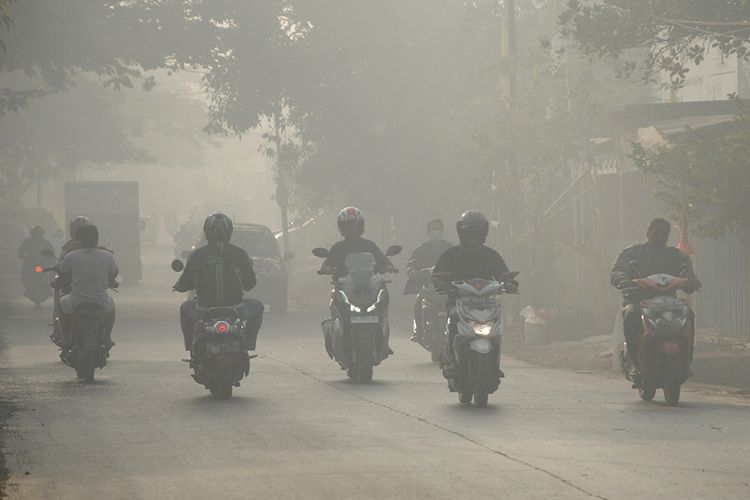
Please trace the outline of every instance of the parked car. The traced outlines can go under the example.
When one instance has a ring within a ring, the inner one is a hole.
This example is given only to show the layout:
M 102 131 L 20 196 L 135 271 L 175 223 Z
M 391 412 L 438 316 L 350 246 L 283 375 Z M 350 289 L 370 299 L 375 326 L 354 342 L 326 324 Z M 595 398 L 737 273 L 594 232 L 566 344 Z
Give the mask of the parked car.
M 284 263 L 295 256 L 292 252 L 282 255 L 277 241 L 272 231 L 264 225 L 245 223 L 235 223 L 231 243 L 244 249 L 253 260 L 255 272 L 257 276 L 258 284 L 251 292 L 246 292 L 246 297 L 255 298 L 270 306 L 271 312 L 282 314 L 287 313 L 288 295 L 288 274 Z M 195 247 L 196 248 L 206 245 L 205 237 L 201 237 Z

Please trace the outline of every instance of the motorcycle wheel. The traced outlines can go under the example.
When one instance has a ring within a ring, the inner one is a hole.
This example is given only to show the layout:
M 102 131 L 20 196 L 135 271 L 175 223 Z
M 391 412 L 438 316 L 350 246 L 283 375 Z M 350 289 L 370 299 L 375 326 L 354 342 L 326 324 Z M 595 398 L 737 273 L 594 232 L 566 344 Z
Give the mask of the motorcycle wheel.
M 487 392 L 480 392 L 474 394 L 474 403 L 475 407 L 480 408 L 486 408 L 488 403 L 488 396 L 489 396 Z
M 643 385 L 638 388 L 639 395 L 643 401 L 651 401 L 655 397 L 656 389 L 652 387 Z
M 679 403 L 681 386 L 682 371 L 680 365 L 680 360 L 676 357 L 671 357 L 666 359 L 665 378 L 663 390 L 666 403 L 669 406 L 675 406 Z
M 356 360 L 354 368 L 356 372 L 356 379 L 353 379 L 360 383 L 369 383 L 372 381 L 373 373 L 373 351 L 371 337 L 365 334 L 357 335 L 356 354 Z
M 474 372 L 473 378 L 475 386 L 474 393 L 474 405 L 478 408 L 487 408 L 489 392 L 484 388 L 484 381 L 488 381 L 497 376 L 491 365 L 493 359 L 486 355 L 476 355 L 472 357 L 472 366 L 470 367 Z
M 93 382 L 95 369 L 94 367 L 84 366 L 85 367 L 76 368 L 77 377 L 85 382 Z
M 473 393 L 469 392 L 459 392 L 458 396 L 460 403 L 465 404 L 471 404 L 473 397 Z
M 233 388 L 231 383 L 223 383 L 217 384 L 209 388 L 211 394 L 218 399 L 228 399 L 232 396 L 232 392 Z

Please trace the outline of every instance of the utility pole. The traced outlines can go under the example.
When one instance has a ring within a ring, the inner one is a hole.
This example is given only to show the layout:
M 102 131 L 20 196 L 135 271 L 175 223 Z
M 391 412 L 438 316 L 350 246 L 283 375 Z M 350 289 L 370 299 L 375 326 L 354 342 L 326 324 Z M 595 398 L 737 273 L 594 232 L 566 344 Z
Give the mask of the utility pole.
M 521 210 L 520 184 L 518 166 L 516 122 L 517 102 L 517 54 L 516 31 L 516 0 L 505 0 L 506 11 L 502 25 L 501 48 L 501 56 L 505 72 L 503 85 L 504 89 L 505 105 L 508 112 L 509 135 L 508 139 L 507 172 L 507 182 L 504 190 L 496 194 L 503 197 L 505 206 L 503 211 L 505 216 L 506 232 L 509 244 L 513 238 L 523 232 L 520 214 Z
M 282 158 L 282 151 L 281 130 L 279 115 L 280 111 L 274 114 L 274 140 L 276 152 L 277 188 L 276 194 L 277 202 L 280 208 L 281 215 L 283 247 L 285 256 L 290 250 L 288 224 L 288 204 L 289 198 L 288 179 L 285 162 Z

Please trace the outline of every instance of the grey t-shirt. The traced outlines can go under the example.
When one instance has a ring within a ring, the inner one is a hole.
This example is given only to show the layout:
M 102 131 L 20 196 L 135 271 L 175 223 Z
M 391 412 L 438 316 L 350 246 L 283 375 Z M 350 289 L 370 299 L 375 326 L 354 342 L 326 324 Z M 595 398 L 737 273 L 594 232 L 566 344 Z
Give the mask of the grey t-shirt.
M 107 292 L 108 284 L 118 273 L 118 269 L 111 253 L 97 248 L 88 248 L 73 251 L 67 254 L 59 267 L 62 274 L 71 275 L 71 297 L 75 305 L 86 303 L 96 303 L 108 308 L 113 302 Z

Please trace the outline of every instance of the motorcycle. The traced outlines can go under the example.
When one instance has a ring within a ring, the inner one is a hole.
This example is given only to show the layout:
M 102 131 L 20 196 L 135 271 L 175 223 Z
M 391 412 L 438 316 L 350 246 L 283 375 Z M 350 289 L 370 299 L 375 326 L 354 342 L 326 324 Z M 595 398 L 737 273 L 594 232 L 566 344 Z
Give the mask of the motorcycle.
M 636 286 L 648 296 L 640 302 L 644 332 L 639 343 L 638 354 L 641 369 L 640 374 L 633 377 L 626 361 L 627 356 L 622 354 L 622 365 L 627 379 L 633 382 L 633 387 L 638 389 L 640 397 L 645 401 L 653 400 L 657 389 L 662 388 L 667 405 L 674 406 L 679 402 L 681 386 L 690 375 L 694 337 L 694 326 L 691 321 L 688 303 L 683 299 L 674 296 L 676 291 L 684 287 L 689 279 L 665 274 L 655 274 L 647 277 L 633 280 Z
M 50 338 L 61 350 L 60 357 L 63 362 L 75 370 L 78 378 L 92 383 L 96 368 L 105 368 L 109 354 L 109 347 L 104 345 L 106 330 L 105 311 L 97 304 L 90 303 L 78 306 L 70 316 L 70 333 L 71 339 L 70 346 L 62 346 L 60 342 L 62 338 L 62 330 L 60 297 L 66 293 L 66 286 L 61 279 L 58 266 L 43 268 L 43 272 L 56 273 L 51 285 L 53 289 L 53 333 Z M 113 281 L 108 287 L 115 292 L 119 283 Z
M 249 374 L 250 360 L 258 355 L 248 356 L 244 331 L 246 327 L 238 309 L 240 306 L 223 306 L 207 308 L 201 312 L 200 318 L 196 321 L 192 338 L 191 359 L 185 360 L 193 371 L 192 378 L 209 390 L 212 395 L 220 399 L 229 399 L 232 395 L 233 387 L 239 387 L 242 379 Z M 175 259 L 170 267 L 176 272 L 181 272 L 185 267 L 181 260 Z
M 50 258 L 43 255 L 48 252 L 44 250 L 42 256 L 29 262 L 24 262 L 22 268 L 22 279 L 25 289 L 24 296 L 28 298 L 38 307 L 52 296 L 49 275 L 45 271 L 45 265 L 49 265 Z
M 446 296 L 437 292 L 431 280 L 432 268 L 418 270 L 416 277 L 423 284 L 417 299 L 416 307 L 421 309 L 421 319 L 415 316 L 413 320 L 413 330 L 416 342 L 425 349 L 430 352 L 432 361 L 438 363 L 445 348 L 445 329 L 448 318 L 446 308 Z
M 473 400 L 475 407 L 482 408 L 487 406 L 489 394 L 494 393 L 499 387 L 501 375 L 500 367 L 501 341 L 504 326 L 502 306 L 497 296 L 507 293 L 515 293 L 515 287 L 510 288 L 508 283 L 520 273 L 512 272 L 503 276 L 501 281 L 478 279 L 451 282 L 449 293 L 455 297 L 456 331 L 452 344 L 445 347 L 452 350 L 453 358 L 456 362 L 452 371 L 445 364 L 443 372 L 451 392 L 457 392 L 461 403 L 470 404 Z
M 376 261 L 371 253 L 354 253 L 347 256 L 345 263 L 348 272 L 346 276 L 334 278 L 331 283 L 334 287 L 331 302 L 331 317 L 323 321 L 322 326 L 326 350 L 330 358 L 336 361 L 353 382 L 370 383 L 373 376 L 373 367 L 379 364 L 387 356 L 389 331 L 388 316 L 388 294 L 386 285 L 391 281 L 385 279 L 383 274 L 375 272 Z M 385 255 L 389 257 L 400 254 L 402 246 L 395 245 L 388 248 Z M 327 258 L 329 253 L 326 248 L 314 248 L 313 254 L 321 258 Z

